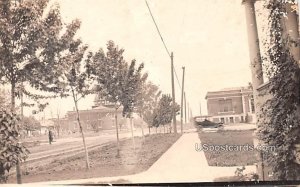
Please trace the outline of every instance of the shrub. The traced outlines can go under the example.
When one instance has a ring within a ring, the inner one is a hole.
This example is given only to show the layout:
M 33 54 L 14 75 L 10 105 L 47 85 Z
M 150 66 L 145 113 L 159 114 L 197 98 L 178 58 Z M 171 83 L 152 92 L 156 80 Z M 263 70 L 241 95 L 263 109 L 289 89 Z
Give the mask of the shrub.
M 0 111 L 0 183 L 4 183 L 7 181 L 7 177 L 8 173 L 12 167 L 14 167 L 18 162 L 22 162 L 26 159 L 29 152 L 18 140 L 19 134 L 19 122 L 18 124 L 19 118 L 15 115 L 17 114 L 11 114 L 5 111 Z

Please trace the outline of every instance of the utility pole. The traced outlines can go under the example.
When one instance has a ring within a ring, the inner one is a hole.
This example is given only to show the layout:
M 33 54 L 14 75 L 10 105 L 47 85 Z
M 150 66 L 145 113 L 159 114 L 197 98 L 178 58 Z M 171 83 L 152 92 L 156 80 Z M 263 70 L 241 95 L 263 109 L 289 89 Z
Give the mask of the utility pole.
M 187 113 L 186 108 L 186 95 L 184 91 L 184 107 L 185 119 L 185 123 L 187 123 L 187 114 L 186 111 Z
M 248 0 L 247 1 L 243 1 L 243 3 L 245 7 L 246 21 L 248 40 L 249 50 L 250 64 L 252 79 L 253 92 L 255 108 L 255 113 L 257 117 L 261 114 L 259 112 L 261 108 L 261 105 L 259 101 L 259 94 L 257 90 L 258 87 L 264 83 L 263 76 L 262 63 L 262 59 L 260 53 L 260 46 L 256 17 L 255 2 L 257 1 Z M 264 180 L 263 173 L 265 172 L 262 170 L 263 166 L 263 160 L 261 156 L 259 154 L 259 160 L 260 162 L 258 171 L 260 180 Z M 254 140 L 256 143 L 256 136 Z M 254 145 L 255 147 L 258 145 Z
M 188 120 L 190 123 L 190 112 L 189 101 L 188 103 L 188 108 L 187 106 L 188 110 Z
M 181 100 L 181 133 L 183 133 L 183 107 L 184 93 L 184 79 L 185 71 L 185 67 L 182 67 L 183 73 L 182 81 L 182 85 Z
M 174 79 L 174 69 L 173 56 L 173 52 L 171 52 L 171 72 L 172 88 L 172 103 L 173 103 L 172 107 L 173 119 L 173 123 L 174 133 L 177 133 L 176 115 L 175 106 L 175 94 Z
M 201 102 L 199 102 L 200 112 L 200 117 L 202 115 L 201 108 Z

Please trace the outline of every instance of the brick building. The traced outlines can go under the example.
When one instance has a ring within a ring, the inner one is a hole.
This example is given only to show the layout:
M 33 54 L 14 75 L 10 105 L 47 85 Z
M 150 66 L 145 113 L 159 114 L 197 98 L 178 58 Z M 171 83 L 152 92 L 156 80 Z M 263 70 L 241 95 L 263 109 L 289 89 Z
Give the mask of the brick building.
M 100 130 L 111 130 L 115 129 L 115 109 L 113 104 L 102 99 L 96 97 L 94 102 L 95 104 L 91 109 L 85 110 L 79 110 L 79 115 L 82 126 L 84 131 L 92 131 L 96 129 Z M 59 123 L 61 133 L 62 132 L 78 132 L 79 128 L 77 120 L 77 114 L 75 110 L 72 111 L 68 111 L 64 118 L 59 119 L 52 119 L 57 127 Z M 120 130 L 130 129 L 130 119 L 122 117 L 122 112 L 123 108 L 119 107 L 117 111 L 118 121 L 118 126 Z M 133 127 L 138 126 L 142 124 L 142 122 L 138 115 L 134 114 L 133 117 Z
M 236 88 L 228 88 L 217 91 L 208 92 L 206 96 L 207 104 L 207 108 L 209 119 L 214 122 L 230 123 L 237 123 L 246 122 L 251 123 L 256 121 L 254 104 L 253 97 L 253 90 L 249 87 L 240 87 Z

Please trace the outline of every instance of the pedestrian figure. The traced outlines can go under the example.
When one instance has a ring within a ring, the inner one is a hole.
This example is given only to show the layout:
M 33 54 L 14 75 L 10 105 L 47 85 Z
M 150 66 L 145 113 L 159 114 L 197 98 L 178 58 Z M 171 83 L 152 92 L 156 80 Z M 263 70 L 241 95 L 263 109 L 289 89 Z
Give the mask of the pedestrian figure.
M 53 133 L 51 129 L 49 129 L 49 143 L 50 145 L 53 141 Z

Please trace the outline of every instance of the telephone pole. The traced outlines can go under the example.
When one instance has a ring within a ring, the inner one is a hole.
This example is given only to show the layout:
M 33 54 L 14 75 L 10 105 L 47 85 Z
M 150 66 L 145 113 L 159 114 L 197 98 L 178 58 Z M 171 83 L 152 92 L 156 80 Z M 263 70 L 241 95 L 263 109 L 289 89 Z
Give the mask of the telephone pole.
M 201 102 L 199 102 L 200 112 L 200 117 L 202 115 L 201 108 Z
M 146 5 L 148 9 L 154 23 L 157 31 L 164 46 L 168 55 L 171 59 L 171 73 L 172 95 L 172 101 L 173 99 L 172 106 L 172 115 L 173 121 L 174 133 L 177 133 L 176 117 L 175 104 L 175 96 L 174 79 L 174 70 L 175 72 L 173 61 L 173 52 L 171 52 L 171 55 L 165 43 L 157 25 L 153 16 L 150 8 L 148 4 L 147 0 L 145 0 Z
M 184 94 L 184 79 L 185 71 L 185 67 L 182 67 L 183 73 L 182 81 L 182 85 L 181 100 L 181 133 L 183 133 L 183 108 Z
M 175 94 L 174 79 L 174 69 L 173 56 L 173 52 L 171 52 L 171 73 L 172 89 L 172 101 L 173 105 L 172 106 L 173 122 L 174 133 L 177 133 L 176 115 L 175 106 Z
M 187 123 L 187 117 L 186 104 L 186 95 L 184 91 L 184 111 L 185 119 L 185 123 Z
M 188 107 L 187 105 L 188 111 L 188 120 L 190 123 L 190 112 L 189 101 L 188 103 Z

